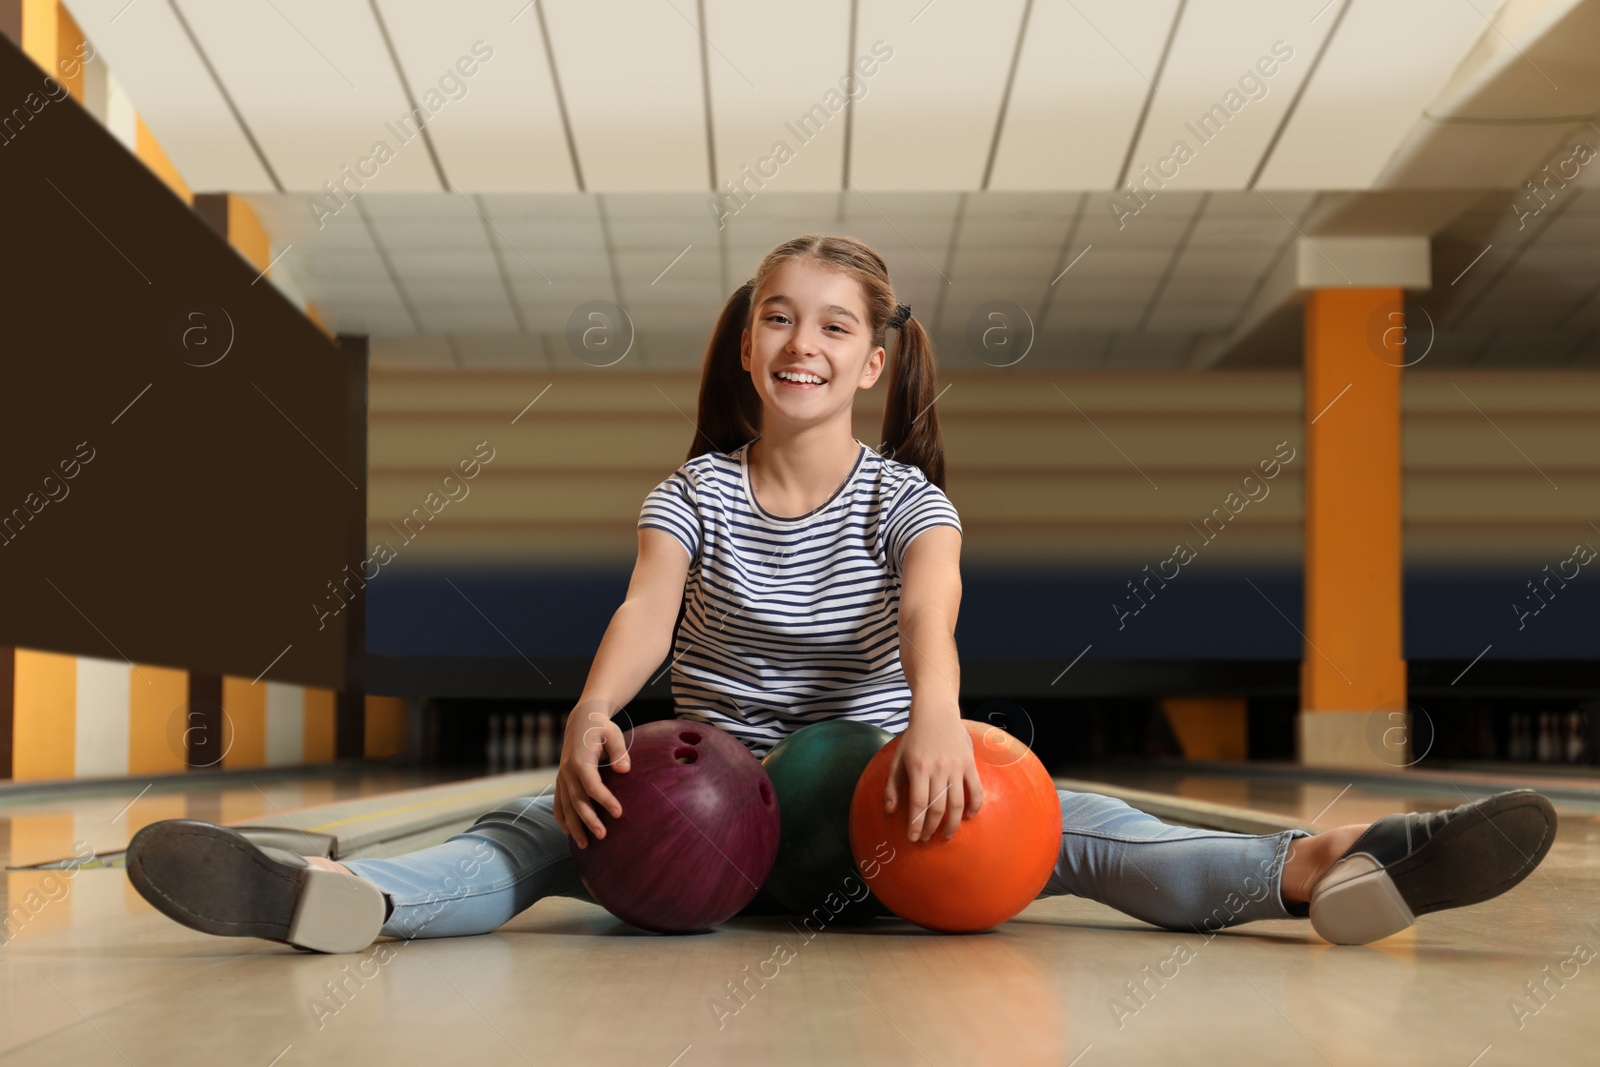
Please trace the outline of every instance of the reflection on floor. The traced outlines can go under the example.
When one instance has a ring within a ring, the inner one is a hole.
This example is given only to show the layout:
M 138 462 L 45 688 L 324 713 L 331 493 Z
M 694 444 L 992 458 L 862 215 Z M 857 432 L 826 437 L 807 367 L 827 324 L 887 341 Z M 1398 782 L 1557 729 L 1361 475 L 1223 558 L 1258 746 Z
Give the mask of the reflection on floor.
M 179 777 L 121 783 L 95 782 L 67 791 L 31 796 L 23 786 L 0 791 L 0 866 L 19 867 L 88 854 L 120 851 L 134 833 L 149 823 L 170 818 L 186 818 L 232 824 L 355 798 L 386 794 L 465 777 L 462 772 L 391 769 L 290 776 L 278 772 L 245 778 L 207 774 L 207 784 L 196 787 Z
M 1304 921 L 1261 922 L 1211 935 L 1161 931 L 1095 903 L 1064 897 L 1039 902 L 993 933 L 944 937 L 893 921 L 813 933 L 776 918 L 738 920 L 709 935 L 665 937 L 638 932 L 591 905 L 559 898 L 542 901 L 491 935 L 377 944 L 359 955 L 315 956 L 267 942 L 207 937 L 168 922 L 133 893 L 121 869 L 7 872 L 0 963 L 0 1065 L 117 1062 L 144 1064 L 475 1063 L 697 1064 L 710 1063 L 1036 1064 L 1175 1063 L 1478 1065 L 1593 1062 L 1600 1027 L 1600 821 L 1590 805 L 1561 803 L 1561 835 L 1540 871 L 1497 902 L 1434 915 L 1374 946 L 1341 949 L 1319 941 Z M 279 779 L 229 788 L 67 797 L 0 806 L 0 855 L 11 865 L 121 848 L 137 827 L 174 815 L 236 822 L 364 793 L 422 785 L 412 776 L 349 779 Z M 1270 811 L 1330 826 L 1368 820 L 1388 811 L 1453 806 L 1434 784 L 1421 788 L 1228 778 L 1170 768 L 1072 768 L 1071 775 Z

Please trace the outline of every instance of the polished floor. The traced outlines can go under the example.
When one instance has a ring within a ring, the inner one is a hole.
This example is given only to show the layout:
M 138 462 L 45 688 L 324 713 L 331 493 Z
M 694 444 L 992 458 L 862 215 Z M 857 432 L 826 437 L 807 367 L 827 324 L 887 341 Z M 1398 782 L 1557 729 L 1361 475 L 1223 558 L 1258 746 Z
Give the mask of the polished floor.
M 168 922 L 134 894 L 120 867 L 6 871 L 0 907 L 10 918 L 0 949 L 0 1065 L 106 1063 L 145 1065 L 442 1064 L 1042 1064 L 1435 1064 L 1447 1067 L 1597 1063 L 1600 1015 L 1600 804 L 1561 800 L 1561 834 L 1542 868 L 1511 893 L 1481 906 L 1424 917 L 1415 927 L 1368 947 L 1330 947 L 1301 920 L 1258 923 L 1207 936 L 1159 931 L 1098 904 L 1063 897 L 1037 903 L 993 933 L 948 937 L 894 921 L 805 935 L 781 919 L 740 919 L 706 935 L 666 937 L 638 932 L 588 903 L 543 900 L 492 935 L 378 944 L 355 956 L 308 955 L 271 942 L 208 937 Z M 412 777 L 273 779 L 193 790 L 107 791 L 0 804 L 0 858 L 10 867 L 118 850 L 141 824 L 175 815 L 238 822 L 422 784 Z M 1185 773 L 1181 768 L 1089 769 L 1075 775 L 1333 826 L 1396 810 L 1452 807 L 1444 780 L 1387 785 Z

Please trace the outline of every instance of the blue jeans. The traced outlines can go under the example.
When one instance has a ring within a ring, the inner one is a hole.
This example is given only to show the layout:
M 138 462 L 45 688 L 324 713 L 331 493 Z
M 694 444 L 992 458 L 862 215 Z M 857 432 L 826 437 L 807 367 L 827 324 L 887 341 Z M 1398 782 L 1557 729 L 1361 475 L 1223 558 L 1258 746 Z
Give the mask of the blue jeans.
M 1310 834 L 1298 829 L 1255 835 L 1171 826 L 1112 797 L 1058 790 L 1063 820 L 1061 856 L 1038 898 L 1071 894 L 1099 902 L 1164 929 L 1204 933 L 1254 920 L 1305 917 L 1305 904 L 1285 905 L 1280 894 L 1282 869 L 1291 840 Z M 552 795 L 515 799 L 479 818 L 473 826 L 441 844 L 399 857 L 349 860 L 343 865 L 379 886 L 394 906 L 381 934 L 399 938 L 457 936 L 492 931 L 545 896 L 556 895 L 594 902 L 579 878 L 566 835 L 555 823 Z M 740 915 L 780 911 L 764 893 Z

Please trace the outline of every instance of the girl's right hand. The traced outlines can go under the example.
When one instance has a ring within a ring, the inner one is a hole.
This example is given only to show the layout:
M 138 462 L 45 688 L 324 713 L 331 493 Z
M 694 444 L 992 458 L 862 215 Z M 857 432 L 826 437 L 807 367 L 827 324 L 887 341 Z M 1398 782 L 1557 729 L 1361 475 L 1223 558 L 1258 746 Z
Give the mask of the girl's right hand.
M 576 706 L 568 716 L 555 788 L 554 813 L 559 827 L 573 838 L 580 848 L 586 847 L 585 826 L 598 839 L 604 839 L 605 830 L 590 800 L 599 801 L 614 819 L 622 814 L 621 804 L 602 783 L 599 770 L 602 760 L 607 760 L 618 773 L 626 773 L 631 766 L 621 730 L 611 718 L 612 709 L 592 703 Z

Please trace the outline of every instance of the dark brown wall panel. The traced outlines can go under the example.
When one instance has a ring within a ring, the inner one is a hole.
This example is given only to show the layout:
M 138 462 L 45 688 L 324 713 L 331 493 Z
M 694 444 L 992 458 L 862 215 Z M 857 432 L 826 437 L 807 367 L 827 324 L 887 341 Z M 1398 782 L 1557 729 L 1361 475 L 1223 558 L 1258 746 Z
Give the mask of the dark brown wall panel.
M 0 379 L 5 395 L 0 437 L 0 643 L 250 677 L 342 689 L 347 677 L 347 613 L 321 620 L 314 609 L 347 561 L 350 522 L 361 522 L 366 483 L 364 457 L 352 457 L 347 412 L 360 409 L 345 356 L 288 301 L 10 42 L 0 38 L 0 193 L 4 202 L 5 321 L 0 330 Z

